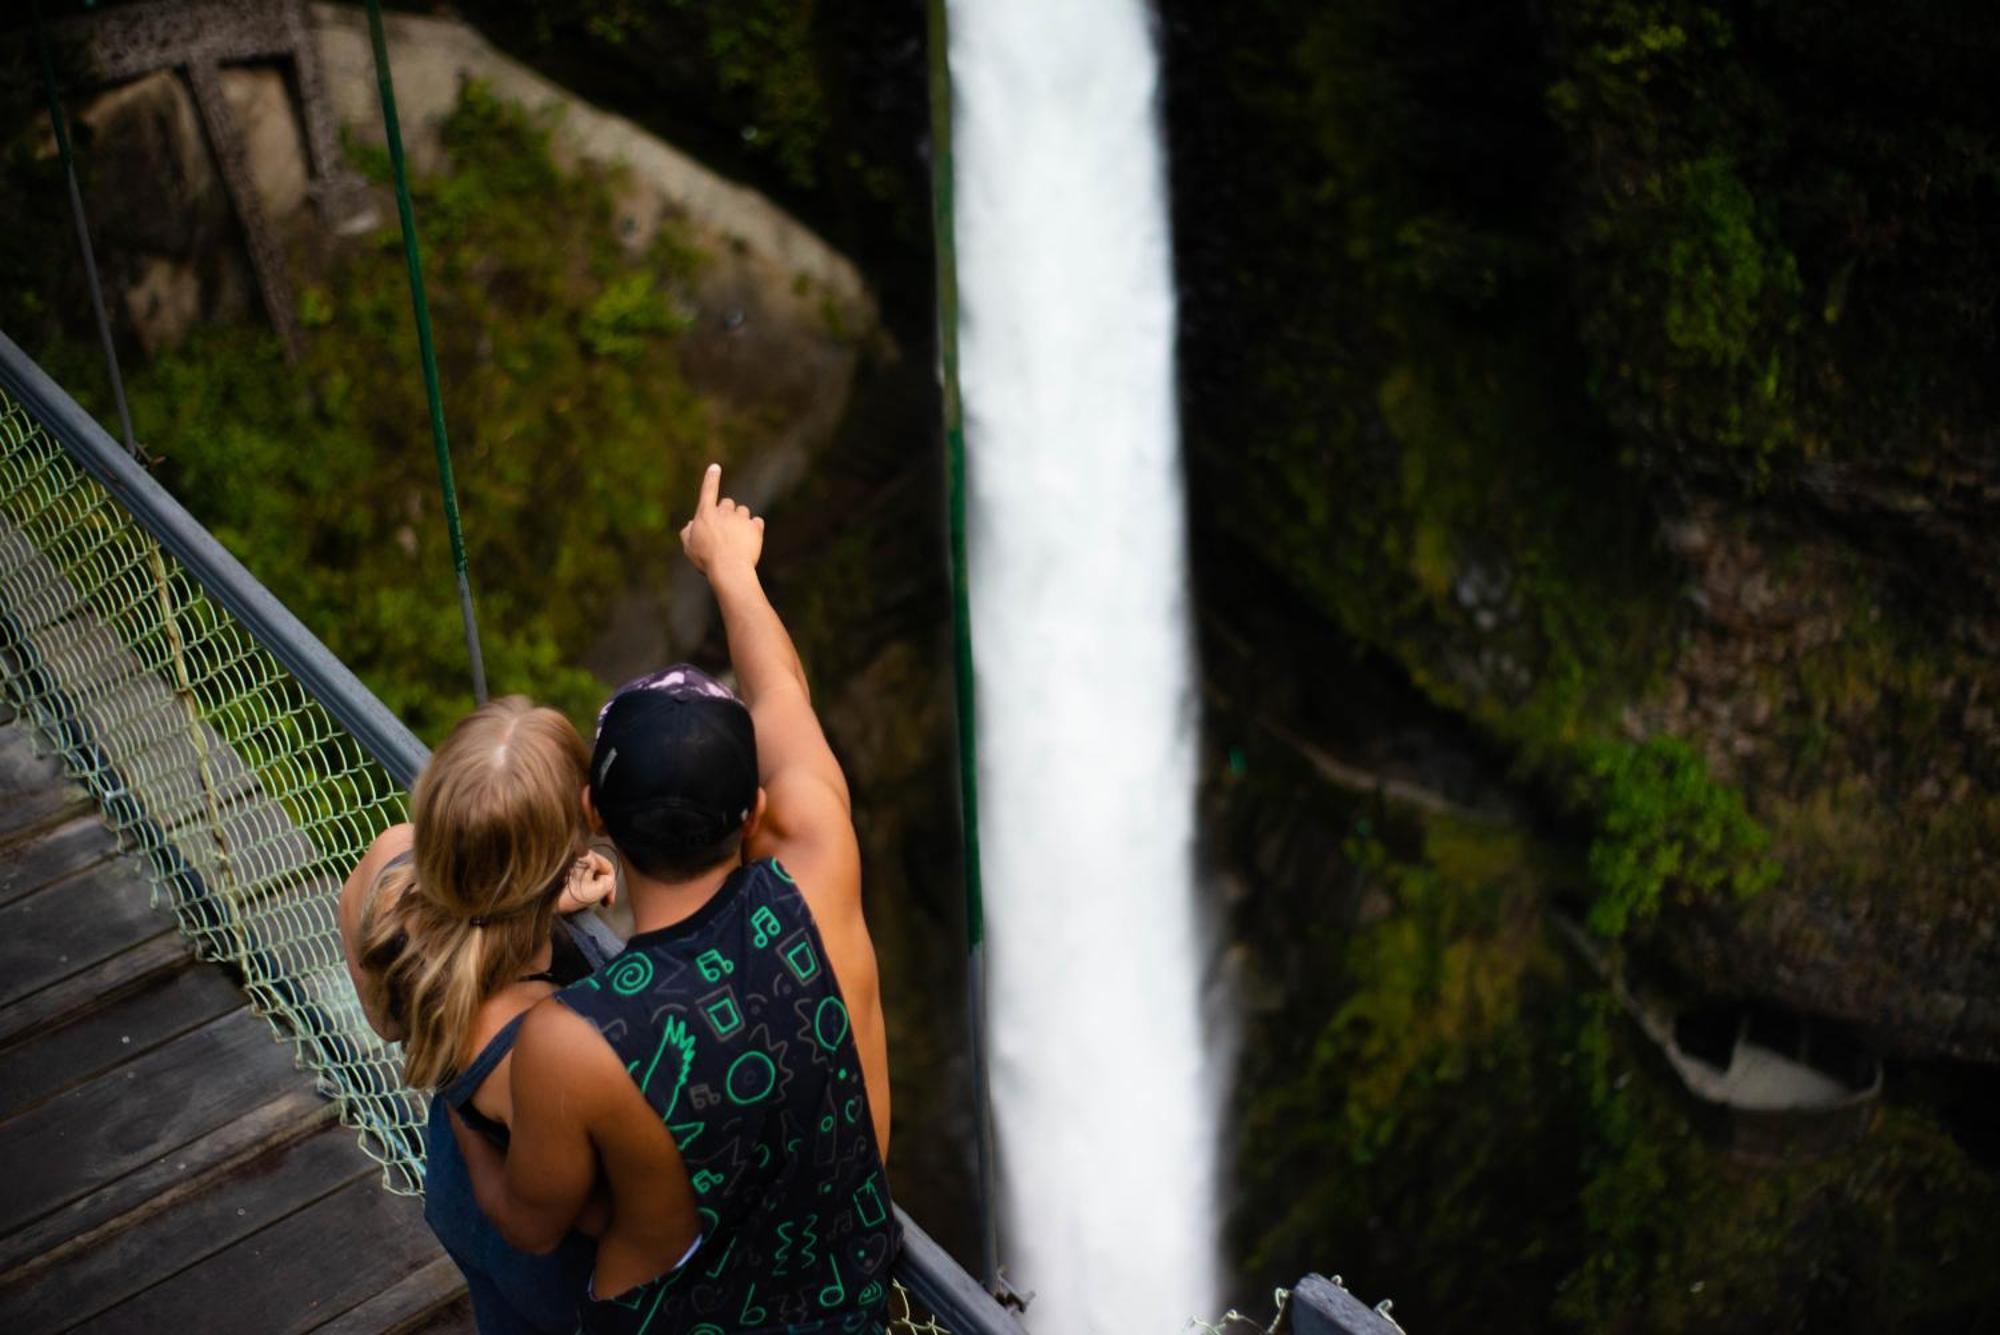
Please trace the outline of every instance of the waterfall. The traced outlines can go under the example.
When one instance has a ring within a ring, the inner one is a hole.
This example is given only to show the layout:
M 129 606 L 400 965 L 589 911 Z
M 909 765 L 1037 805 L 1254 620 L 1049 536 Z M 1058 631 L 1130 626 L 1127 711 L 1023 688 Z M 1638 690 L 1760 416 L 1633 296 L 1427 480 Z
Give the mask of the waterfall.
M 976 658 L 980 812 L 988 911 L 989 1042 L 1002 1193 L 1002 1251 L 1018 1288 L 1037 1291 L 1028 1324 L 1050 1335 L 1176 1333 L 1217 1300 L 1215 1122 L 1220 1082 L 1202 1020 L 1203 955 L 1193 880 L 1196 727 L 1173 356 L 1175 309 L 1152 15 L 1144 0 L 949 0 L 960 354 L 969 466 L 972 626 Z

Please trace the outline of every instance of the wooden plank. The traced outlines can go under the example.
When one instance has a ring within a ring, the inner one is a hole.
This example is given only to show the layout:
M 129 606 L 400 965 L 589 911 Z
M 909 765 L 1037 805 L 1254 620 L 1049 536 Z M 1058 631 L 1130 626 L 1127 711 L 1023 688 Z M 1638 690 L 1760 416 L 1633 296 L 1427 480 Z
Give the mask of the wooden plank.
M 31 730 L 18 722 L 0 730 L 0 844 L 77 816 L 90 808 L 85 791 L 70 782 L 55 756 L 39 753 Z
M 374 1181 L 362 1179 L 97 1315 L 90 1328 L 105 1335 L 155 1335 L 159 1332 L 200 1331 L 204 1335 L 270 1335 L 311 1330 L 389 1288 L 438 1256 L 438 1246 L 422 1219 L 419 1201 L 386 1194 Z
M 47 887 L 0 908 L 0 1006 L 6 1005 L 144 941 L 173 926 L 172 916 L 149 906 L 150 886 L 134 863 L 116 859 L 73 881 Z
M 469 1297 L 462 1294 L 446 1306 L 428 1315 L 415 1325 L 399 1329 L 393 1335 L 479 1335 Z
M 246 1009 L 234 1011 L 0 1124 L 0 1171 L 10 1188 L 0 1199 L 0 1232 L 9 1232 L 144 1165 L 158 1154 L 201 1137 L 269 1101 L 274 1092 L 298 1080 L 289 1049 L 273 1041 L 268 1025 Z
M 112 1001 L 134 989 L 148 985 L 160 975 L 185 968 L 193 959 L 191 947 L 171 928 L 130 949 L 0 1009 L 0 1049 L 25 1041 L 44 1029 Z
M 245 997 L 218 968 L 197 968 L 156 976 L 146 986 L 66 1024 L 40 1031 L 29 1041 L 0 1051 L 0 1121 L 92 1078 L 245 1004 Z
M 143 795 L 154 819 L 165 820 L 170 809 L 180 806 L 205 804 L 198 776 L 205 756 L 214 793 L 223 799 L 256 784 L 253 774 L 207 723 L 191 723 L 179 697 L 161 676 L 146 666 L 122 637 L 91 611 L 72 620 L 54 622 L 30 629 L 45 666 L 62 682 L 89 732 L 111 751 L 127 784 Z M 165 789 L 149 793 L 165 780 Z
M 70 786 L 59 760 L 40 746 L 36 733 L 28 723 L 14 720 L 0 727 L 0 798 L 11 800 L 49 788 L 62 788 Z
M 331 1321 L 315 1328 L 319 1335 L 406 1335 L 419 1330 L 439 1335 L 448 1330 L 461 1329 L 471 1335 L 474 1329 L 464 1278 L 451 1258 L 442 1254 L 422 1268 Z M 462 1310 L 462 1324 L 454 1323 Z
M 202 1191 L 213 1178 L 283 1142 L 303 1136 L 336 1121 L 337 1109 L 301 1082 L 281 1090 L 270 1102 L 187 1144 L 166 1149 L 155 1160 L 19 1230 L 0 1236 L 0 1276 L 11 1282 L 29 1273 L 43 1271 L 122 1228 L 133 1227 Z
M 55 1266 L 0 1286 L 0 1328 L 16 1333 L 55 1332 L 86 1323 L 93 1315 L 178 1273 L 355 1180 L 373 1176 L 375 1168 L 344 1128 L 334 1125 L 300 1141 L 275 1148 L 219 1177 L 205 1190 L 136 1227 L 120 1230 Z
M 70 821 L 0 852 L 0 906 L 89 868 L 117 853 L 117 840 L 93 809 Z

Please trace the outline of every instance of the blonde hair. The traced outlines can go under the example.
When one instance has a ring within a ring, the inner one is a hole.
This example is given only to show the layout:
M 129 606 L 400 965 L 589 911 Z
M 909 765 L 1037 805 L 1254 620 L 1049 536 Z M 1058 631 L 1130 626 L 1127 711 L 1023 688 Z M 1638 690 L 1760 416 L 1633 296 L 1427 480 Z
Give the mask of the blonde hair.
M 451 1076 L 482 1001 L 519 976 L 547 942 L 566 872 L 587 846 L 579 798 L 587 776 L 589 753 L 567 717 L 515 695 L 484 704 L 459 722 L 432 755 L 412 791 L 413 858 L 389 869 L 370 895 L 360 923 L 360 961 L 371 1008 L 394 1019 L 404 1031 L 404 1079 L 415 1088 L 433 1088 Z

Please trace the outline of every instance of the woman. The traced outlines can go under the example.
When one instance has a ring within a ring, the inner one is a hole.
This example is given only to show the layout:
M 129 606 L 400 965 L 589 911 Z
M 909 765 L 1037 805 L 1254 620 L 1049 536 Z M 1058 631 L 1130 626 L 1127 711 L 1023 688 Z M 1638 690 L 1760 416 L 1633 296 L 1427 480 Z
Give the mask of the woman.
M 404 1078 L 412 1088 L 434 1090 L 427 1133 L 426 1218 L 465 1275 L 481 1335 L 573 1331 L 595 1244 L 574 1233 L 549 1257 L 508 1248 L 479 1211 L 449 1122 L 448 1107 L 504 1148 L 511 1114 L 509 1054 L 520 1019 L 531 1006 L 588 969 L 581 958 L 561 978 L 551 970 L 557 914 L 613 898 L 616 876 L 608 859 L 588 851 L 580 801 L 589 755 L 571 723 L 559 713 L 517 696 L 491 701 L 461 720 L 438 748 L 413 787 L 410 824 L 392 827 L 377 838 L 343 887 L 338 913 L 348 967 L 368 1021 L 383 1037 L 404 1043 Z

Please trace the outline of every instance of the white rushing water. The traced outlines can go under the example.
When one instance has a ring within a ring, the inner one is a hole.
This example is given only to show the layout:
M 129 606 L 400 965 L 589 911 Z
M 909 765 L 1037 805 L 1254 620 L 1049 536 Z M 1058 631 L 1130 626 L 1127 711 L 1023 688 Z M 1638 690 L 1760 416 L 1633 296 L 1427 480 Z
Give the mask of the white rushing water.
M 972 618 L 976 659 L 981 837 L 988 909 L 989 1036 L 1002 1196 L 1002 1255 L 1018 1288 L 1037 1292 L 1027 1323 L 1040 1335 L 1176 1333 L 1217 1299 L 1215 1151 L 1219 1080 L 1201 1020 L 1204 961 L 1193 886 L 1195 718 L 1173 356 L 1175 309 L 1152 17 L 1144 0 L 949 0 L 962 383 L 968 441 Z

